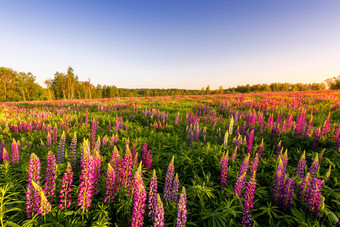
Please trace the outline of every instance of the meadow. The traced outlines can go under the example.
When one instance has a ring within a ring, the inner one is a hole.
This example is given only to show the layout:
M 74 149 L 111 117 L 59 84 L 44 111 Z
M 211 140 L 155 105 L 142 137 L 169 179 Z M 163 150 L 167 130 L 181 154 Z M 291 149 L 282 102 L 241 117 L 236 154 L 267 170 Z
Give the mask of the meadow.
M 236 94 L 131 98 L 121 98 L 4 103 L 0 104 L 0 226 L 252 226 L 340 226 L 340 118 L 340 91 L 320 91 Z

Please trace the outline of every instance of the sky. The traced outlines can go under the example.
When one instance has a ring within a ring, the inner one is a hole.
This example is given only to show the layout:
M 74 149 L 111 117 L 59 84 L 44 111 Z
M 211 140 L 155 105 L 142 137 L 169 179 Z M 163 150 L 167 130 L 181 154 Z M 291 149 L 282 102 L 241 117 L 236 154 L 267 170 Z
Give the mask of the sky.
M 32 72 L 42 86 L 45 80 L 54 76 L 55 72 L 66 72 L 68 65 L 72 67 L 80 80 L 89 80 L 95 84 L 115 85 L 120 88 L 175 88 L 200 89 L 209 85 L 211 89 L 216 89 L 220 86 L 227 88 L 239 85 L 277 82 L 302 83 L 322 82 L 326 79 L 340 74 L 340 1 L 334 0 L 274 0 L 267 1 L 223 0 L 135 0 L 113 1 L 106 0 L 96 1 L 77 0 L 67 1 L 32 1 L 2 0 L 0 4 L 0 66 L 12 68 L 17 71 Z

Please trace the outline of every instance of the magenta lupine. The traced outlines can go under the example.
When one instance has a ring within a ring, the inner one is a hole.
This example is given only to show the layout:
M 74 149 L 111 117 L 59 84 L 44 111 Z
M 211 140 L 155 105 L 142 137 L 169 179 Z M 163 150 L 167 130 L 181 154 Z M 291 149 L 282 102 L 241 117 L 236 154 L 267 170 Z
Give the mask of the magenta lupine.
M 3 149 L 2 156 L 3 164 L 5 167 L 6 169 L 9 165 L 9 156 L 7 151 L 4 147 Z
M 72 161 L 71 163 L 73 168 L 77 167 L 76 166 L 76 156 L 77 140 L 77 136 L 75 131 L 69 148 L 69 152 L 68 156 Z
M 144 209 L 146 200 L 146 192 L 141 174 L 141 162 L 140 164 L 134 175 L 133 184 L 132 189 L 133 187 L 133 205 L 132 216 L 131 225 L 132 227 L 136 227 L 143 226 L 143 222 L 144 218 L 143 215 L 145 211 Z
M 152 161 L 152 151 L 150 150 L 148 151 L 147 145 L 148 144 L 144 143 L 142 149 L 142 159 L 143 167 L 148 171 L 150 170 Z
M 61 210 L 69 208 L 71 205 L 71 199 L 72 193 L 71 195 L 72 190 L 73 176 L 72 168 L 70 163 L 67 163 L 67 167 L 62 180 L 60 195 L 59 197 L 60 199 L 59 204 L 60 202 L 59 207 Z
M 125 186 L 130 184 L 131 182 L 131 174 L 133 159 L 131 152 L 128 145 L 126 145 L 126 152 L 124 158 L 123 158 L 120 166 L 119 179 L 120 184 Z
M 179 181 L 178 174 L 177 172 L 173 181 L 171 193 L 171 199 L 169 199 L 173 202 L 177 203 L 178 192 L 179 186 Z
M 246 138 L 247 144 L 247 153 L 251 154 L 252 152 L 253 143 L 254 135 L 254 131 L 256 130 L 252 129 L 249 133 L 249 135 L 248 133 Z
M 115 188 L 116 182 L 116 172 L 112 167 L 110 163 L 108 163 L 107 175 L 106 180 L 106 190 L 104 202 L 113 202 L 114 200 L 115 195 L 116 191 L 116 186 Z
M 57 125 L 56 123 L 55 126 L 53 130 L 53 135 L 52 140 L 53 138 L 53 142 L 57 142 L 57 128 L 58 130 Z
M 58 146 L 58 158 L 57 156 L 58 160 L 58 163 L 64 163 L 65 161 L 65 146 L 66 138 L 65 133 L 64 131 L 60 139 Z
M 164 193 L 164 197 L 163 197 L 165 200 L 166 201 L 170 200 L 171 198 L 172 184 L 174 172 L 174 156 L 173 156 L 171 161 L 168 166 L 167 173 L 165 181 Z
M 308 194 L 311 186 L 311 181 L 310 174 L 309 171 L 303 179 L 300 185 L 299 194 L 299 198 L 302 199 L 303 202 L 307 203 L 308 198 Z
M 243 209 L 242 222 L 243 226 L 250 227 L 252 226 L 252 222 L 253 220 L 251 215 L 251 211 L 254 207 L 254 195 L 256 187 L 256 171 L 254 171 L 250 179 L 247 184 L 247 186 L 245 190 L 245 194 L 244 199 Z
M 222 187 L 225 187 L 227 182 L 228 168 L 228 161 L 229 157 L 229 153 L 228 150 L 226 154 L 223 154 L 222 158 L 221 175 L 221 179 L 220 183 Z
M 237 180 L 235 184 L 234 191 L 236 196 L 241 197 L 241 191 L 245 183 L 247 170 L 248 170 L 250 155 L 248 152 L 242 163 L 240 167 L 239 174 Z
M 44 192 L 46 197 L 49 202 L 49 203 L 53 204 L 54 200 L 55 191 L 56 183 L 55 181 L 56 177 L 56 160 L 55 156 L 52 151 L 49 151 L 47 157 L 46 179 L 45 181 L 44 190 Z
M 17 143 L 14 138 L 13 141 L 11 145 L 12 159 L 12 163 L 19 163 L 19 151 Z
M 304 176 L 306 164 L 305 151 L 304 152 L 301 157 L 298 164 L 296 172 L 297 179 L 298 181 L 303 178 L 304 178 Z
M 178 125 L 180 113 L 178 112 L 175 119 L 175 125 Z
M 182 190 L 178 204 L 178 210 L 176 223 L 176 227 L 185 227 L 185 224 L 187 220 L 187 210 L 186 205 L 187 201 L 185 188 L 183 185 Z
M 330 130 L 331 117 L 330 112 L 326 119 L 321 129 L 321 136 L 325 136 Z
M 37 213 L 42 214 L 40 215 L 45 216 L 51 209 L 51 205 L 48 201 L 44 193 L 44 192 L 40 186 L 32 180 L 32 182 L 31 183 L 33 188 L 36 193 L 37 201 L 39 201 L 39 203 L 37 203 L 38 208 Z
M 311 115 L 311 117 L 307 125 L 304 133 L 304 137 L 305 139 L 309 139 L 310 137 L 311 131 L 313 124 L 313 115 Z
M 114 169 L 118 170 L 118 166 L 117 165 L 119 161 L 120 163 L 121 157 L 118 150 L 116 146 L 115 145 L 111 156 L 110 163 L 110 164 Z
M 52 145 L 52 138 L 50 132 L 48 132 L 47 137 L 46 146 L 49 147 Z
M 312 178 L 316 177 L 318 171 L 319 165 L 319 161 L 318 154 L 316 154 L 315 158 L 311 165 L 309 170 L 311 177 Z
M 307 210 L 310 216 L 315 219 L 318 214 L 320 209 L 321 199 L 322 180 L 315 178 L 314 177 L 311 183 L 311 188 L 309 191 L 307 205 Z
M 41 165 L 40 160 L 36 154 L 35 153 L 31 153 L 29 164 L 28 176 L 28 180 L 26 198 L 26 208 L 27 218 L 30 218 L 33 212 L 39 213 L 40 204 L 40 201 L 38 191 L 33 188 L 32 182 L 33 180 L 36 184 L 40 185 L 40 173 Z
M 98 192 L 98 185 L 100 180 L 101 170 L 100 171 L 101 165 L 101 161 L 102 163 L 101 157 L 96 149 L 95 151 L 94 149 L 94 156 L 93 154 L 94 160 L 94 169 L 95 167 L 94 174 L 94 193 L 97 194 Z
M 81 165 L 82 171 L 81 169 L 81 174 L 80 178 L 81 182 L 79 188 L 78 201 L 78 205 L 83 212 L 90 207 L 92 201 L 93 191 L 95 179 L 95 166 L 94 160 L 87 148 L 86 144 L 84 147 L 84 153 Z
M 110 146 L 113 146 L 117 143 L 118 139 L 118 132 L 117 134 L 113 134 L 111 138 L 110 139 Z
M 157 208 L 156 209 L 157 201 L 157 188 L 158 186 L 156 172 L 157 171 L 153 170 L 152 179 L 151 177 L 149 189 L 148 204 L 149 213 L 148 215 L 151 221 L 155 219 L 154 218 L 155 212 Z
M 257 152 L 252 162 L 250 170 L 250 175 L 252 176 L 254 172 L 258 171 L 257 170 L 259 160 L 259 156 Z
M 156 199 L 156 204 L 154 212 L 154 222 L 153 226 L 156 227 L 163 227 L 164 225 L 164 211 L 163 204 L 162 202 L 159 194 L 157 194 Z

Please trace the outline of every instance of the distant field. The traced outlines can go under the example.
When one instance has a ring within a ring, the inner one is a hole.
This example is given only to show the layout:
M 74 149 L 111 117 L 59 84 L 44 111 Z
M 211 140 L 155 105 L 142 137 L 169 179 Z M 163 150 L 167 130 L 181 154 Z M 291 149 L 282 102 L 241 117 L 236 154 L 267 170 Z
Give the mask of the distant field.
M 0 104 L 0 226 L 161 226 L 216 226 L 335 226 L 340 216 L 340 104 L 340 90 L 329 91 L 262 93 L 190 96 L 167 96 L 159 97 L 45 101 Z

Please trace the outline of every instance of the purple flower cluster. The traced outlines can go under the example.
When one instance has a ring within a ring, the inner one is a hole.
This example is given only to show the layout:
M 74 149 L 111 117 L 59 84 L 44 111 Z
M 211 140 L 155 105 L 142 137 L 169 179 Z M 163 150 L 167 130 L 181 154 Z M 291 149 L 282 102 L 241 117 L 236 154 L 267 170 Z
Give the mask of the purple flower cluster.
M 315 178 L 314 177 L 311 183 L 311 187 L 308 193 L 307 210 L 308 211 L 309 215 L 315 219 L 320 209 L 321 199 L 322 180 Z
M 52 138 L 50 132 L 48 132 L 47 137 L 46 146 L 49 147 L 52 145 Z
M 26 208 L 27 218 L 30 218 L 33 212 L 39 213 L 40 203 L 40 197 L 38 191 L 33 187 L 32 182 L 33 181 L 38 185 L 40 185 L 40 173 L 41 165 L 40 160 L 36 154 L 35 153 L 31 153 L 29 164 L 28 176 L 28 180 L 26 198 Z
M 64 163 L 65 161 L 65 146 L 66 138 L 65 133 L 64 131 L 60 139 L 58 146 L 58 163 Z
M 180 113 L 178 112 L 176 116 L 175 121 L 174 123 L 176 124 L 174 125 L 178 125 Z
M 311 183 L 310 173 L 308 172 L 304 178 L 303 179 L 300 185 L 299 194 L 299 198 L 305 203 L 307 203 L 308 199 L 308 194 L 310 189 Z
M 178 204 L 178 210 L 176 223 L 176 227 L 185 227 L 185 225 L 187 218 L 187 214 L 186 203 L 187 203 L 185 187 L 183 187 L 182 190 Z
M 3 163 L 6 169 L 8 167 L 9 163 L 9 157 L 8 153 L 5 148 L 3 148 L 2 157 Z
M 12 163 L 19 163 L 19 148 L 17 143 L 14 138 L 11 146 L 12 158 Z
M 157 194 L 156 207 L 155 206 L 154 217 L 154 227 L 163 227 L 164 225 L 164 211 L 163 204 L 162 202 L 159 194 Z
M 311 178 L 317 177 L 316 176 L 318 171 L 319 165 L 319 160 L 318 156 L 319 157 L 317 153 L 315 157 L 315 158 L 311 165 L 309 170 Z
M 253 143 L 254 135 L 254 131 L 256 130 L 252 129 L 249 133 L 249 135 L 248 133 L 246 137 L 247 145 L 247 153 L 251 154 L 252 152 Z
M 306 163 L 305 152 L 305 150 L 298 163 L 296 174 L 297 178 L 297 180 L 298 180 L 302 179 L 304 176 Z
M 245 183 L 247 170 L 249 165 L 250 154 L 248 152 L 242 163 L 240 167 L 239 174 L 235 184 L 234 191 L 236 196 L 241 197 L 241 191 Z
M 222 187 L 225 187 L 227 182 L 228 168 L 228 164 L 229 154 L 228 152 L 225 154 L 223 154 L 221 162 L 222 162 L 221 175 L 221 181 L 220 183 Z
M 146 169 L 148 172 L 151 168 L 152 158 L 152 151 L 150 150 L 148 151 L 147 145 L 145 142 L 142 147 L 142 161 L 144 169 Z
M 71 163 L 73 168 L 77 167 L 76 166 L 76 156 L 77 140 L 77 136 L 75 131 L 70 145 L 68 157 L 73 161 Z
M 40 215 L 45 216 L 51 209 L 51 205 L 48 201 L 44 193 L 44 192 L 39 185 L 32 180 L 31 184 L 32 184 L 33 187 L 36 194 L 37 201 L 40 201 L 36 204 L 37 206 L 37 213 L 42 214 Z
M 101 156 L 99 154 L 97 150 L 95 150 L 94 153 L 94 193 L 97 194 L 98 192 L 98 186 L 100 179 L 101 170 L 100 170 L 102 159 L 101 161 Z
M 55 156 L 52 151 L 49 151 L 47 157 L 47 161 L 46 178 L 44 188 L 44 192 L 46 196 L 49 203 L 53 204 L 55 192 L 56 184 L 55 179 L 56 181 L 56 160 Z
M 243 208 L 242 222 L 243 226 L 250 227 L 252 226 L 252 220 L 251 211 L 254 207 L 254 195 L 256 187 L 256 172 L 255 170 L 252 174 L 252 176 L 248 182 L 245 191 L 244 201 Z
M 258 154 L 259 158 L 260 158 L 264 149 L 264 143 L 263 139 L 262 139 L 260 144 L 258 148 L 256 153 Z
M 149 217 L 151 221 L 154 220 L 155 213 L 157 205 L 157 188 L 158 186 L 156 172 L 157 171 L 153 170 L 152 179 L 151 177 L 149 189 L 148 205 L 149 213 Z
M 71 196 L 73 179 L 73 175 L 72 168 L 70 163 L 67 163 L 67 167 L 62 180 L 61 189 L 59 199 L 60 197 L 60 201 L 59 207 L 61 210 L 69 208 L 71 205 Z
M 113 202 L 116 191 L 116 186 L 115 188 L 116 182 L 116 172 L 112 167 L 110 163 L 108 165 L 106 181 L 106 190 L 104 202 Z
M 132 214 L 131 227 L 136 227 L 143 226 L 143 222 L 144 218 L 143 215 L 145 211 L 144 209 L 146 200 L 146 192 L 141 174 L 141 163 L 135 173 L 133 183 L 133 205 Z
M 164 196 L 165 201 L 171 200 L 172 187 L 174 171 L 174 157 L 173 155 L 171 162 L 169 164 L 167 171 L 167 173 L 165 181 Z

